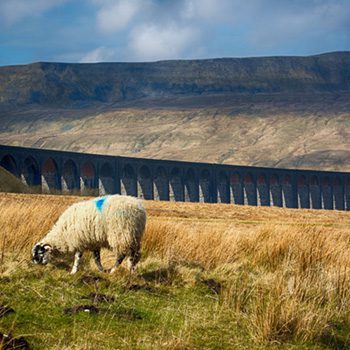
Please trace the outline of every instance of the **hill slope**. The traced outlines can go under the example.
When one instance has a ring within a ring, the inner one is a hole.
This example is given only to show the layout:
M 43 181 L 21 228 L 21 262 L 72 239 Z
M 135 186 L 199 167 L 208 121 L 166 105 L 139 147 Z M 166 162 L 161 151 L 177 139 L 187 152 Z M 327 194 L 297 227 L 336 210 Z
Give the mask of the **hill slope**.
M 180 61 L 169 61 L 150 63 L 121 63 L 75 64 L 41 63 L 23 66 L 0 67 L 0 143 L 5 144 L 140 157 L 226 163 L 232 164 L 350 171 L 350 53 L 342 52 L 306 57 L 277 57 Z
M 227 99 L 223 106 L 213 97 L 210 106 L 172 108 L 168 107 L 159 108 L 151 107 L 68 109 L 28 108 L 0 114 L 0 144 L 6 144 L 117 155 L 196 161 L 216 162 L 230 164 L 350 171 L 350 93 L 339 96 L 327 95 L 314 96 L 306 101 L 299 99 L 288 101 L 281 99 L 260 101 L 249 99 L 231 100 Z
M 5 169 L 1 167 L 0 168 L 0 192 L 15 192 L 24 193 L 28 192 L 26 187 L 20 180 L 10 173 Z
M 40 63 L 21 66 L 0 67 L 0 87 L 1 103 L 14 105 L 38 103 L 48 105 L 60 106 L 69 104 L 101 102 L 115 103 L 147 97 L 183 95 L 210 93 L 272 93 L 321 92 L 350 91 L 350 52 L 340 52 L 306 57 L 229 58 L 204 60 L 179 60 L 148 63 L 109 63 L 87 64 Z

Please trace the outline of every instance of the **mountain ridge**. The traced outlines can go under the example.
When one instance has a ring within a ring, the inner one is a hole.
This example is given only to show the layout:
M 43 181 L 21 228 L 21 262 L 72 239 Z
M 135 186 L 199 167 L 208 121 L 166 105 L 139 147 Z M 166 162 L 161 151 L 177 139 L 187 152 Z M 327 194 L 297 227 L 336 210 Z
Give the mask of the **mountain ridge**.
M 337 52 L 310 56 L 283 56 L 189 60 L 177 60 L 140 63 L 60 63 L 42 62 L 25 65 L 0 67 L 0 104 L 14 106 L 36 104 L 55 107 L 66 106 L 87 106 L 98 103 L 117 103 L 147 98 L 215 94 L 305 93 L 350 91 L 350 52 Z

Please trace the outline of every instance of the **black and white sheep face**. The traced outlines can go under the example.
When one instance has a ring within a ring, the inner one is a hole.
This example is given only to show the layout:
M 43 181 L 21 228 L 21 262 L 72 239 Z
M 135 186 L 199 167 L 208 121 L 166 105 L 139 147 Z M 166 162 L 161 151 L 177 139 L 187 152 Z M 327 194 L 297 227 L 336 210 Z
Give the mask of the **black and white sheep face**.
M 52 249 L 50 245 L 44 245 L 39 243 L 35 245 L 32 250 L 32 259 L 33 263 L 37 264 L 41 264 L 45 265 L 49 262 L 51 254 Z

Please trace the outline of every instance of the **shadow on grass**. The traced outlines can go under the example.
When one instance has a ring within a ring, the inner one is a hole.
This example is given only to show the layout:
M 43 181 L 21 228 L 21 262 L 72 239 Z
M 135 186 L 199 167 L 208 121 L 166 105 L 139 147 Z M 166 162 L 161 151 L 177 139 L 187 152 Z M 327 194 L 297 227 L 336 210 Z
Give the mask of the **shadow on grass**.
M 115 302 L 115 298 L 114 296 L 98 293 L 91 293 L 89 294 L 80 298 L 83 299 L 87 299 L 91 301 L 92 303 L 96 304 L 105 302 L 106 303 L 111 303 Z
M 145 272 L 140 275 L 141 278 L 148 282 L 152 282 L 166 284 L 172 284 L 176 278 L 177 277 L 177 273 L 174 267 L 171 266 L 167 268 L 161 268 L 150 271 Z
M 348 334 L 339 334 L 340 329 L 336 334 L 333 330 L 327 332 L 320 337 L 319 342 L 323 345 L 325 345 L 331 349 L 336 350 L 346 350 L 350 349 L 350 335 L 347 331 L 346 333 Z
M 124 289 L 124 292 L 131 291 L 145 291 L 151 293 L 157 293 L 158 291 L 154 288 L 148 284 L 144 284 L 132 283 L 131 284 L 127 284 Z
M 86 285 L 97 284 L 101 282 L 105 284 L 106 286 L 110 284 L 110 281 L 107 279 L 103 277 L 95 275 L 83 275 L 79 280 L 79 282 Z
M 102 313 L 111 315 L 116 318 L 125 320 L 132 321 L 142 320 L 143 318 L 140 312 L 134 308 L 128 308 L 120 306 L 116 308 L 111 307 L 107 308 L 101 308 L 96 306 L 92 304 L 85 304 L 81 305 L 75 305 L 71 307 L 64 308 L 64 313 L 68 315 L 74 315 L 79 313 L 83 313 L 93 315 L 101 314 Z
M 123 320 L 133 321 L 142 320 L 143 318 L 140 312 L 137 310 L 133 308 L 131 308 L 119 307 L 118 309 L 112 312 L 113 315 L 119 319 L 125 319 Z
M 16 337 L 11 334 L 6 334 L 0 333 L 0 349 L 9 350 L 15 349 L 22 350 L 29 350 L 31 349 L 27 341 L 24 337 Z

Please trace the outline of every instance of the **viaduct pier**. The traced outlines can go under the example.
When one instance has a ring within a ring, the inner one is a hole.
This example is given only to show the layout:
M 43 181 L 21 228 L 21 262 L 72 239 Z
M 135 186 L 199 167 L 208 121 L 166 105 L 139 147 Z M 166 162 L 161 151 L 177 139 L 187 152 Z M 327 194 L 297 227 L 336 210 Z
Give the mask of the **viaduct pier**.
M 216 203 L 231 203 L 244 205 L 323 209 L 350 210 L 350 173 L 340 172 L 285 169 L 241 166 L 138 158 L 91 154 L 0 145 L 0 165 L 38 192 L 43 193 L 56 193 L 90 195 L 101 195 L 117 193 L 157 200 Z

